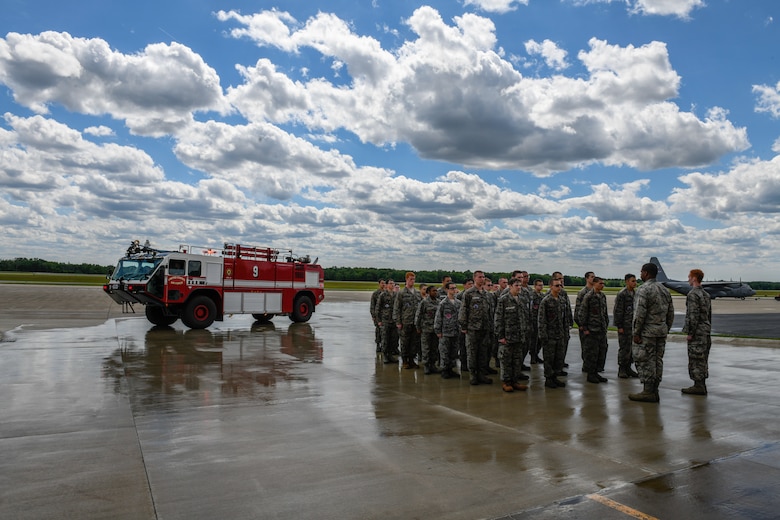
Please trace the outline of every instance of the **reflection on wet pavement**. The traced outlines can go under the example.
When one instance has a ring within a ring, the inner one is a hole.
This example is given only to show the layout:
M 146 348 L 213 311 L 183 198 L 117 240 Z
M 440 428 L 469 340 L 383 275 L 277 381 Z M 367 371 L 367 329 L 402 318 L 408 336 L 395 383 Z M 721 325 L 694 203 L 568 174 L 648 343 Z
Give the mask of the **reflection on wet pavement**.
M 283 317 L 262 325 L 247 316 L 233 317 L 204 331 L 152 326 L 142 318 L 120 318 L 97 327 L 43 331 L 16 331 L 0 347 L 0 413 L 0 518 L 55 517 L 66 509 L 71 517 L 184 518 L 403 518 L 588 517 L 613 518 L 610 507 L 587 497 L 597 492 L 652 516 L 667 518 L 683 503 L 698 503 L 710 488 L 732 496 L 713 497 L 706 516 L 687 506 L 685 518 L 730 518 L 729 510 L 753 517 L 762 513 L 747 498 L 748 465 L 772 459 L 751 477 L 758 494 L 768 492 L 766 482 L 778 482 L 776 400 L 780 359 L 776 348 L 713 346 L 710 395 L 705 398 L 682 396 L 678 390 L 688 383 L 684 343 L 669 343 L 660 405 L 629 402 L 626 397 L 639 383 L 616 378 L 616 341 L 611 337 L 606 385 L 589 385 L 580 374 L 579 347 L 573 339 L 567 388 L 544 390 L 541 365 L 532 367 L 529 392 L 505 394 L 497 384 L 472 387 L 467 378 L 450 380 L 384 364 L 376 356 L 367 304 L 361 300 L 322 304 L 309 323 L 293 324 Z M 739 486 L 728 486 L 722 468 L 741 473 Z

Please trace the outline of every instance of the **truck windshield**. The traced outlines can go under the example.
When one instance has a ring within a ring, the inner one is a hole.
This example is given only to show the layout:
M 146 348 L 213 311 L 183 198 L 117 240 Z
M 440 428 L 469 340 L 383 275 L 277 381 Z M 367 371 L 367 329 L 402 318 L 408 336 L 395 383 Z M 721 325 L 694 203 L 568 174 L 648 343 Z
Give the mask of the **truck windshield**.
M 156 258 L 152 259 L 121 259 L 118 264 L 111 277 L 112 280 L 144 280 L 149 278 L 152 273 L 162 261 L 162 258 Z

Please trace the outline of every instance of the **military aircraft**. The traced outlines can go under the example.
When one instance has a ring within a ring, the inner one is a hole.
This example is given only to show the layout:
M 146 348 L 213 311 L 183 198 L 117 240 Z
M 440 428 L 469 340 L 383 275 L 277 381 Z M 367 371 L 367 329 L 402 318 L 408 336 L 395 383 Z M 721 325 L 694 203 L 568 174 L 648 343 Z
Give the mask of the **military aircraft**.
M 731 297 L 743 299 L 756 294 L 755 290 L 747 283 L 729 281 L 712 281 L 708 282 L 702 281 L 702 287 L 710 296 L 712 300 L 719 297 Z M 692 288 L 687 281 L 672 280 L 667 277 L 657 257 L 652 257 L 649 261 L 658 267 L 657 281 L 661 283 L 668 288 L 684 295 L 688 294 Z

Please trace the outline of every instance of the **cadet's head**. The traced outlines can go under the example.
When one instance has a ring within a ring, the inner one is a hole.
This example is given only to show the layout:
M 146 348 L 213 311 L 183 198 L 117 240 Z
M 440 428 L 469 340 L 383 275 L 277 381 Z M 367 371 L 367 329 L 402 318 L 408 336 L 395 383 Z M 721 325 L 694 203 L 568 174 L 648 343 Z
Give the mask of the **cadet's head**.
M 378 282 L 379 287 L 380 289 L 384 289 L 386 284 L 386 282 L 384 279 L 380 279 Z
M 439 298 L 438 297 L 438 291 L 437 287 L 433 286 L 428 286 L 426 290 L 427 290 L 427 295 L 433 299 Z
M 557 296 L 560 292 L 563 286 L 563 282 L 562 279 L 554 278 L 553 278 L 550 283 L 550 290 L 553 295 L 557 297 Z
M 447 284 L 452 280 L 451 276 L 447 275 L 444 275 L 442 278 L 442 286 L 446 288 L 447 288 Z
M 586 282 L 586 286 L 591 286 L 594 282 L 594 278 L 595 276 L 593 272 L 589 271 L 585 273 L 584 277 Z
M 698 269 L 692 269 L 689 274 L 689 276 L 695 277 L 697 281 L 701 282 L 704 278 L 704 274 L 702 270 Z
M 600 277 L 594 276 L 592 279 L 593 288 L 596 292 L 600 292 L 604 288 L 605 284 L 604 280 Z
M 464 281 L 464 289 L 467 289 L 473 286 L 474 284 L 474 280 L 471 278 L 469 278 Z
M 474 283 L 478 288 L 482 288 L 484 286 L 486 278 L 484 272 L 480 270 L 478 270 L 474 272 Z
M 534 287 L 535 291 L 539 292 L 543 290 L 544 286 L 544 283 L 542 279 L 535 279 L 534 282 Z
M 406 287 L 411 288 L 412 288 L 415 282 L 415 273 L 413 272 L 406 272 L 405 277 L 405 283 Z
M 446 286 L 446 288 L 448 295 L 454 295 L 457 291 L 457 286 L 456 284 L 452 282 L 448 282 Z
M 521 289 L 523 283 L 522 278 L 518 277 L 514 277 L 509 280 L 509 286 L 511 295 L 517 295 Z
M 624 276 L 626 286 L 629 290 L 633 290 L 636 287 L 637 283 L 636 276 L 630 273 Z
M 388 279 L 385 285 L 385 289 L 389 291 L 392 291 L 395 285 L 395 283 L 392 279 Z
M 419 288 L 420 292 L 424 295 L 428 293 L 427 292 L 428 285 L 424 283 L 420 283 Z
M 500 277 L 498 281 L 498 285 L 500 290 L 503 291 L 508 285 L 508 281 L 506 277 Z
M 658 272 L 658 268 L 655 264 L 651 263 L 647 263 L 642 266 L 640 275 L 643 281 L 656 278 Z

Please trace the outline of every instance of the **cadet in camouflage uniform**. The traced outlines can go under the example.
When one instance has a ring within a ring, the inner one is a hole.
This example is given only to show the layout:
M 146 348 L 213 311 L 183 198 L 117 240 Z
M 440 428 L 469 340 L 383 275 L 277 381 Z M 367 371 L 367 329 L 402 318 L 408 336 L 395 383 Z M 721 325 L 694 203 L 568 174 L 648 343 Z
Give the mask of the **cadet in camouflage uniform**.
M 553 279 L 550 284 L 550 291 L 541 302 L 538 315 L 538 325 L 539 341 L 542 347 L 544 362 L 545 388 L 565 387 L 565 383 L 557 379 L 557 375 L 562 372 L 566 348 L 567 331 L 569 326 L 564 310 L 562 290 L 563 280 Z M 568 306 L 568 297 L 565 302 Z
M 459 375 L 453 369 L 458 353 L 458 344 L 459 338 L 462 334 L 458 320 L 459 312 L 462 302 L 455 297 L 457 290 L 457 285 L 452 282 L 448 282 L 446 296 L 440 303 L 437 309 L 434 322 L 434 329 L 439 339 L 439 343 L 440 365 L 442 369 L 441 378 L 448 379 Z
M 400 345 L 403 367 L 407 369 L 412 369 L 420 367 L 414 362 L 414 357 L 416 353 L 419 336 L 414 322 L 417 308 L 422 298 L 419 292 L 414 288 L 415 276 L 414 272 L 407 272 L 405 276 L 405 286 L 398 293 L 396 297 L 393 309 L 393 318 L 399 331 L 400 339 Z
M 561 286 L 559 298 L 558 299 L 561 306 L 565 322 L 565 348 L 563 364 L 558 374 L 562 376 L 569 375 L 561 369 L 568 366 L 568 363 L 565 362 L 565 357 L 568 349 L 570 338 L 570 331 L 574 323 L 570 300 L 567 291 L 565 290 L 564 277 L 562 273 L 558 271 L 552 273 L 551 283 L 556 280 L 560 282 Z
M 397 363 L 397 359 L 393 357 L 397 354 L 398 342 L 398 334 L 396 324 L 393 320 L 393 310 L 396 296 L 395 289 L 395 284 L 393 280 L 388 280 L 385 286 L 385 290 L 378 297 L 374 313 L 377 317 L 377 322 L 381 330 L 383 359 L 385 363 Z
M 690 378 L 694 381 L 694 385 L 681 390 L 684 394 L 701 395 L 707 395 L 707 390 L 705 382 L 708 376 L 708 359 L 711 346 L 711 297 L 700 287 L 705 273 L 699 269 L 694 269 L 689 272 L 688 282 L 692 287 L 686 298 L 686 316 L 683 332 L 687 334 L 688 368 Z
M 634 307 L 635 289 L 637 284 L 635 275 L 629 273 L 624 276 L 626 286 L 617 294 L 614 304 L 613 311 L 613 322 L 618 331 L 619 348 L 618 353 L 618 377 L 622 378 L 637 377 L 638 375 L 631 367 L 633 362 L 632 351 L 632 326 Z
M 434 330 L 434 324 L 436 312 L 439 305 L 438 290 L 435 286 L 428 286 L 426 289 L 427 295 L 419 304 L 416 312 L 415 323 L 418 332 L 421 336 L 421 358 L 424 369 L 426 375 L 440 372 L 436 365 L 439 359 L 438 342 L 438 338 Z
M 372 320 L 375 326 L 375 334 L 376 352 L 382 352 L 381 343 L 381 328 L 378 324 L 376 309 L 376 303 L 378 298 L 385 289 L 386 280 L 380 279 L 378 283 L 379 287 L 372 293 L 370 304 L 370 313 L 372 317 Z
M 674 320 L 674 311 L 672 299 L 668 290 L 656 280 L 658 269 L 654 263 L 643 264 L 640 276 L 644 283 L 636 291 L 633 327 L 633 343 L 632 352 L 639 376 L 644 388 L 642 392 L 628 395 L 632 401 L 652 402 L 656 403 L 660 401 L 658 387 L 662 378 L 666 338 Z
M 582 347 L 583 359 L 583 369 L 587 374 L 587 381 L 595 384 L 607 382 L 607 379 L 599 375 L 599 368 L 605 363 L 608 345 L 607 340 L 607 329 L 609 321 L 606 298 L 602 291 L 604 286 L 604 281 L 599 277 L 594 276 L 591 283 L 592 289 L 584 295 L 580 303 L 577 319 L 583 343 Z
M 522 291 L 522 281 L 517 278 L 512 278 L 509 282 L 509 292 L 500 297 L 497 303 L 494 321 L 494 332 L 499 344 L 500 368 L 500 375 L 502 382 L 502 389 L 506 392 L 512 392 L 516 390 L 526 390 L 528 386 L 520 383 L 520 380 L 529 380 L 528 376 L 522 373 L 522 363 L 523 345 L 527 341 L 530 328 L 527 310 L 523 308 L 524 300 L 520 295 Z
M 484 290 L 485 278 L 484 271 L 474 271 L 474 286 L 464 291 L 458 319 L 461 329 L 466 335 L 466 345 L 468 364 L 471 375 L 470 381 L 472 385 L 493 383 L 491 379 L 486 376 L 485 368 L 489 359 L 493 324 L 493 316 L 488 293 Z
M 540 278 L 534 281 L 534 290 L 531 296 L 530 310 L 531 320 L 531 335 L 529 339 L 529 351 L 531 358 L 531 363 L 536 364 L 542 361 L 539 356 L 541 345 L 538 339 L 538 315 L 541 302 L 545 295 L 543 291 L 544 283 Z
M 593 285 L 594 273 L 590 271 L 585 273 L 584 277 L 586 284 L 578 293 L 575 300 L 575 306 L 573 314 L 573 318 L 578 327 L 578 332 L 581 348 L 581 356 L 583 363 L 583 372 L 586 372 L 584 364 L 585 359 L 584 336 L 583 331 L 580 327 L 579 318 L 579 312 L 584 296 L 593 290 Z

